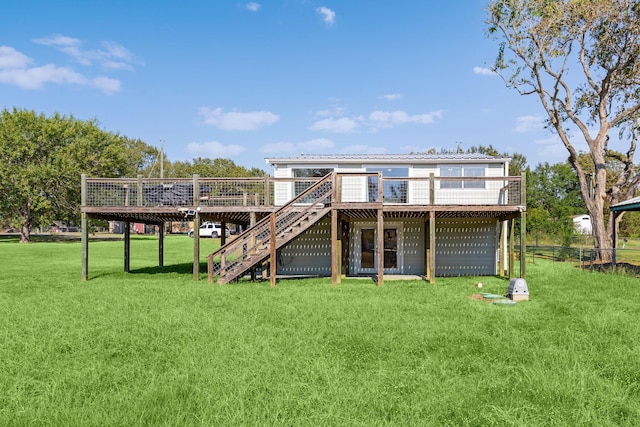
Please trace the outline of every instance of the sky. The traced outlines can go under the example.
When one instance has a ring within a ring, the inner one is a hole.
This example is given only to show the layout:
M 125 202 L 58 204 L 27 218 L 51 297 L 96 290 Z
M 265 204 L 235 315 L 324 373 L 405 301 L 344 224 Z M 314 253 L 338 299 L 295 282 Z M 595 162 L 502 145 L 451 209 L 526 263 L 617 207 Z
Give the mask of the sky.
M 0 108 L 30 110 L 47 115 L 58 113 L 84 120 L 96 119 L 101 128 L 163 148 L 169 160 L 189 161 L 197 157 L 226 158 L 241 166 L 273 172 L 264 159 L 311 154 L 399 154 L 492 145 L 502 152 L 524 154 L 531 168 L 542 162 L 564 162 L 568 154 L 557 138 L 544 128 L 542 107 L 534 96 L 520 96 L 489 70 L 497 55 L 499 42 L 486 37 L 486 0 L 257 0 L 155 0 L 1 0 L 0 5 Z

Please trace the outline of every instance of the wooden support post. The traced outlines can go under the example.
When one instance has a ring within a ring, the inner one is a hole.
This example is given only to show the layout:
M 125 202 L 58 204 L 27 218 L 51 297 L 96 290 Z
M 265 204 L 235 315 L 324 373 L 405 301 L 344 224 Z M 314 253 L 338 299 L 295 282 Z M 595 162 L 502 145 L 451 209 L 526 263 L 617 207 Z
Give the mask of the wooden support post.
M 193 266 L 192 271 L 194 280 L 199 280 L 199 270 L 200 248 L 200 234 L 199 236 L 200 221 L 199 212 L 196 212 L 194 217 L 193 234 Z
M 520 278 L 525 278 L 526 268 L 526 210 L 523 210 L 520 214 Z M 526 173 L 522 171 L 521 178 L 521 197 L 520 204 L 526 206 Z
M 429 259 L 430 255 L 429 232 L 429 220 L 426 214 L 423 218 L 423 233 L 425 245 L 424 250 L 424 268 L 425 276 L 429 281 L 430 275 L 430 266 Z
M 124 272 L 130 272 L 130 224 L 127 220 L 124 224 Z
M 224 246 L 226 243 L 226 223 L 227 222 L 223 221 L 221 223 L 221 237 L 220 235 L 221 243 L 220 241 L 221 246 Z
M 377 255 L 377 286 L 381 286 L 383 284 L 384 268 L 384 220 L 382 207 L 379 207 L 377 214 L 377 246 L 378 250 Z M 380 182 L 381 187 L 382 182 Z
M 276 287 L 277 262 L 276 237 L 276 221 L 275 214 L 271 214 L 270 217 L 270 283 L 271 287 Z
M 508 230 L 507 225 L 507 221 L 501 221 L 500 224 L 499 240 L 498 245 L 498 277 L 505 277 L 505 270 L 507 254 L 507 234 Z
M 254 227 L 257 221 L 256 220 L 256 214 L 253 210 L 251 213 L 250 211 L 250 220 L 249 227 L 252 228 Z M 255 251 L 255 238 L 252 234 L 252 236 L 249 241 L 249 250 L 251 251 Z M 256 280 L 256 271 L 255 266 L 252 266 L 250 270 L 251 276 L 251 280 L 254 281 Z
M 162 223 L 157 227 L 159 227 L 158 240 L 158 259 L 159 267 L 162 268 L 164 267 L 164 249 L 165 225 L 166 224 Z
M 272 202 L 272 199 L 270 193 L 270 176 L 265 174 L 264 179 L 264 205 L 267 206 L 271 206 Z
M 136 206 L 143 206 L 143 175 L 138 174 L 140 175 L 137 175 L 137 185 L 136 202 Z
M 436 235 L 435 218 L 435 211 L 430 211 L 429 214 L 429 267 L 430 274 L 429 277 L 429 281 L 431 284 L 435 284 L 436 258 L 435 254 L 436 250 L 436 240 L 435 233 Z
M 81 226 L 82 230 L 81 241 L 82 250 L 81 273 L 81 281 L 88 281 L 88 274 L 89 240 L 88 235 L 89 235 L 87 215 L 84 211 L 81 215 Z M 87 178 L 86 174 L 81 174 L 81 207 L 85 207 L 87 204 L 87 184 L 86 180 Z
M 429 174 L 429 201 L 430 205 L 434 205 L 435 203 L 435 176 L 433 172 Z
M 515 252 L 514 247 L 515 233 L 514 220 L 510 218 L 509 223 L 509 242 L 508 273 L 508 278 L 514 278 L 514 264 Z
M 194 228 L 193 265 L 193 279 L 197 281 L 200 277 L 200 237 L 199 233 L 200 223 L 200 216 L 198 207 L 200 195 L 199 176 L 198 174 L 194 174 L 192 179 L 193 185 L 193 203 L 195 208 L 194 223 Z
M 338 213 L 336 209 L 332 209 L 331 212 L 331 273 L 332 285 L 336 285 L 340 283 L 340 268 L 341 248 L 339 245 L 338 232 L 339 222 Z

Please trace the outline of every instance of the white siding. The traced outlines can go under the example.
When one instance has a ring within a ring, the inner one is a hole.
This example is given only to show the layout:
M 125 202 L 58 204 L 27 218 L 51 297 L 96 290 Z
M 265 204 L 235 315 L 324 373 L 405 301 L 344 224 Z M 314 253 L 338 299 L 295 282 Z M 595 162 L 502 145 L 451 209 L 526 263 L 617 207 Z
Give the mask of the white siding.
M 497 219 L 492 219 L 480 218 L 476 219 L 436 219 L 436 276 L 496 275 L 496 233 Z
M 412 181 L 408 182 L 408 204 L 430 204 L 430 196 L 429 181 L 425 180 L 420 182 Z M 417 166 L 409 169 L 409 177 L 429 177 L 432 172 L 436 176 L 438 172 L 436 165 L 432 165 L 428 166 Z
M 293 187 L 291 182 L 274 182 L 274 205 L 279 206 L 286 204 L 292 197 L 293 191 Z M 291 178 L 291 172 L 290 168 L 279 168 L 274 171 L 274 178 Z
M 490 205 L 503 204 L 505 200 L 505 195 L 501 189 L 506 185 L 506 181 L 485 181 L 485 188 L 478 189 L 472 188 L 441 188 L 440 182 L 436 182 L 435 197 L 435 205 Z M 499 164 L 479 165 L 465 164 L 459 166 L 464 167 L 484 166 L 485 170 L 485 176 L 490 177 L 503 176 L 503 165 Z M 464 181 L 464 177 L 460 177 L 460 181 Z

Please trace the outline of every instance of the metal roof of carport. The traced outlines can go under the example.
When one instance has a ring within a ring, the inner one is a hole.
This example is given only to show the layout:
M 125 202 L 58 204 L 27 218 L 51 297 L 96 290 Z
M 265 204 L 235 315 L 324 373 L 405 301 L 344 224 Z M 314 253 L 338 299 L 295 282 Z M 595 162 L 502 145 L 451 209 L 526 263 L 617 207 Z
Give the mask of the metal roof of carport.
M 614 212 L 631 211 L 640 211 L 640 197 L 636 197 L 631 199 L 618 203 L 614 205 L 610 206 L 610 210 Z

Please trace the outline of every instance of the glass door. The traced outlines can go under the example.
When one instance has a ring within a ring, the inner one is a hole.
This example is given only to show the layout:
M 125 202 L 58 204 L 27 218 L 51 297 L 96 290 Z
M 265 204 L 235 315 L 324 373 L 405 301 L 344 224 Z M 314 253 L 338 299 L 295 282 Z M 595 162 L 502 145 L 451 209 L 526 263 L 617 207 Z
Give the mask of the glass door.
M 401 227 L 397 226 L 389 226 L 384 228 L 383 235 L 383 267 L 386 273 L 399 273 L 402 268 L 401 264 L 402 260 L 400 247 Z M 362 272 L 375 272 L 377 269 L 377 230 L 375 226 L 363 226 L 360 230 L 360 268 Z

